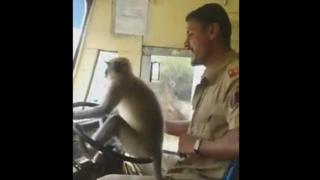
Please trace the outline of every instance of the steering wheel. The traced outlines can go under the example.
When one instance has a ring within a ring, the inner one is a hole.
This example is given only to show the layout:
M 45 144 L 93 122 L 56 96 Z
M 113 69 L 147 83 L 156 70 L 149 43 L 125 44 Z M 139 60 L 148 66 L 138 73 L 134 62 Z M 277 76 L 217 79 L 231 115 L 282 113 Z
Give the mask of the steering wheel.
M 73 122 L 73 131 L 79 136 L 81 140 L 87 143 L 97 150 L 102 152 L 102 155 L 107 155 L 112 156 L 118 159 L 123 161 L 127 161 L 132 163 L 139 164 L 151 163 L 153 160 L 150 158 L 137 158 L 126 155 L 122 152 L 118 152 L 114 150 L 115 146 L 114 145 L 110 145 L 104 146 L 100 143 L 94 140 L 85 133 L 84 132 L 81 127 L 77 122 Z M 82 107 L 86 107 L 84 106 L 90 107 L 94 107 L 98 105 L 99 104 L 87 102 L 77 102 L 73 104 L 73 108 Z M 114 116 L 111 118 L 122 118 L 118 115 L 115 117 Z M 103 117 L 103 122 L 106 118 L 108 117 Z

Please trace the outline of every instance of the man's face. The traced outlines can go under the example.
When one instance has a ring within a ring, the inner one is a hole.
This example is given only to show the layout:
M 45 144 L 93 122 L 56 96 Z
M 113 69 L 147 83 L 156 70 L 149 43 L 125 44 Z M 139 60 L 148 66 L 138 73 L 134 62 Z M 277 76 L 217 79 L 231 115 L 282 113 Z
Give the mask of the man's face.
M 210 45 L 209 44 L 210 40 L 209 39 L 208 30 L 202 26 L 199 22 L 192 20 L 188 22 L 187 29 L 187 36 L 184 44 L 186 48 L 187 48 L 192 51 L 194 55 L 194 59 L 192 60 L 191 65 L 195 66 L 196 65 L 200 65 L 205 63 L 209 54 L 209 49 Z

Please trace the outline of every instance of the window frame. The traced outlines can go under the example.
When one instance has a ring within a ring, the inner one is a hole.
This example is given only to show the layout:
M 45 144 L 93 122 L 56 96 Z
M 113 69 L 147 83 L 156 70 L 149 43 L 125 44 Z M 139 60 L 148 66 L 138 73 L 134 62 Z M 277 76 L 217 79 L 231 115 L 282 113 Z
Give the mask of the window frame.
M 85 95 L 84 101 L 87 102 L 88 98 L 89 97 L 92 86 L 93 81 L 94 77 L 97 67 L 99 58 L 102 52 L 103 54 L 103 52 L 114 53 L 119 54 L 118 51 L 112 51 L 108 50 L 98 49 L 98 52 L 97 52 L 94 64 L 93 69 L 91 73 L 89 84 Z

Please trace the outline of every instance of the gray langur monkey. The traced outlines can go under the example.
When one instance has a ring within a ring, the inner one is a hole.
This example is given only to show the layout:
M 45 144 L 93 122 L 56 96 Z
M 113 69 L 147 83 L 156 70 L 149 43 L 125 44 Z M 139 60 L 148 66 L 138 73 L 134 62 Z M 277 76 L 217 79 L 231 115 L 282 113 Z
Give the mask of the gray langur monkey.
M 73 119 L 98 118 L 109 114 L 115 108 L 117 108 L 119 114 L 123 119 L 118 119 L 105 123 L 92 138 L 99 142 L 103 143 L 110 139 L 111 137 L 116 136 L 120 141 L 124 150 L 134 156 L 144 158 L 148 157 L 153 159 L 153 166 L 156 178 L 158 180 L 162 179 L 161 167 L 163 134 L 164 127 L 163 118 L 159 102 L 151 89 L 140 79 L 134 76 L 131 69 L 131 65 L 128 59 L 123 57 L 118 57 L 107 62 L 108 66 L 105 73 L 108 83 L 108 89 L 106 95 L 102 104 L 92 109 L 82 111 L 73 113 Z

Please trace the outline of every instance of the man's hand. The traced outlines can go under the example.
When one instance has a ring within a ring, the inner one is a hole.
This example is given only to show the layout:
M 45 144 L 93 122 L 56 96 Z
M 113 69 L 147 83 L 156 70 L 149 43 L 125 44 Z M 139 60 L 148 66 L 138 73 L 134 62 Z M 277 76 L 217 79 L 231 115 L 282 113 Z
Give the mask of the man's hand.
M 166 126 L 165 130 L 167 134 L 178 136 L 182 136 L 181 135 L 186 133 L 189 125 L 190 121 L 182 120 L 166 120 L 165 123 L 165 128 Z
M 200 147 L 200 153 L 203 155 L 217 159 L 225 160 L 229 160 L 237 158 L 239 154 L 239 128 L 235 128 L 235 129 L 230 130 L 223 136 L 214 140 L 215 141 L 202 140 Z M 198 138 L 185 134 L 184 134 L 180 136 L 179 141 L 179 145 L 178 152 L 182 154 L 195 154 L 193 147 L 197 139 Z
M 194 137 L 186 134 L 184 134 L 179 137 L 179 147 L 178 152 L 184 154 L 195 154 L 195 153 L 193 148 L 195 143 L 196 141 L 198 139 Z

